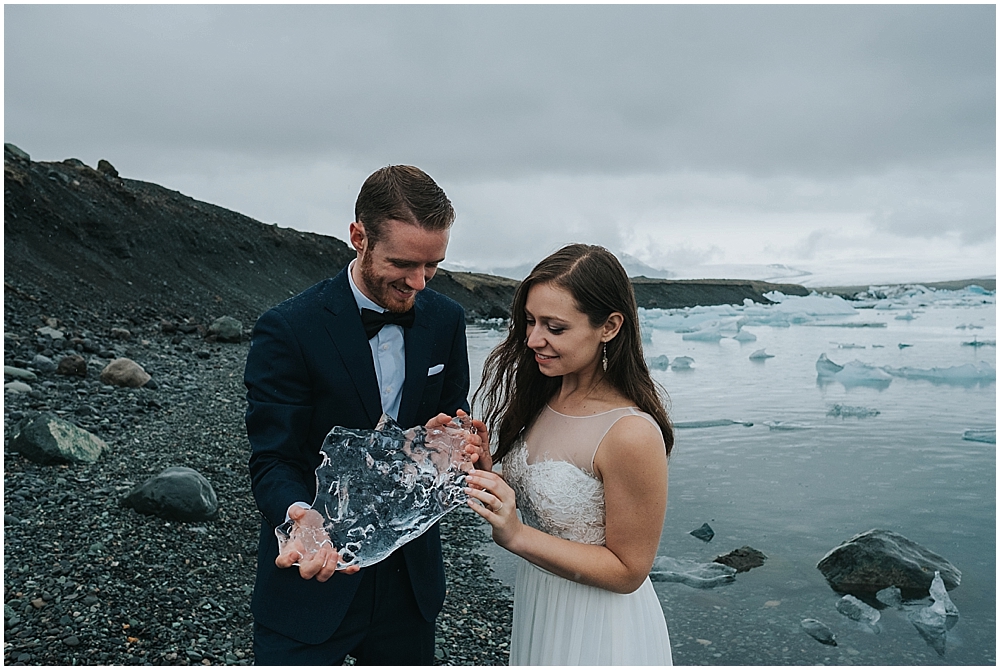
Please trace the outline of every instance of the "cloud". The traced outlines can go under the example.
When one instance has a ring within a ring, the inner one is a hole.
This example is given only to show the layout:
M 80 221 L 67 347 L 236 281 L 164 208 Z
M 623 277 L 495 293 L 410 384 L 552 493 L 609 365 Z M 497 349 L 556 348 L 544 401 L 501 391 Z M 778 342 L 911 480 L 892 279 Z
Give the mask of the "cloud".
M 12 5 L 5 7 L 5 137 L 41 159 L 109 159 L 125 176 L 153 181 L 265 221 L 344 237 L 358 187 L 369 172 L 390 162 L 420 165 L 439 181 L 455 202 L 459 217 L 448 256 L 481 267 L 534 261 L 568 241 L 587 241 L 633 254 L 652 265 L 698 262 L 816 262 L 859 240 L 916 241 L 930 258 L 946 236 L 956 254 L 995 243 L 995 6 L 985 5 Z

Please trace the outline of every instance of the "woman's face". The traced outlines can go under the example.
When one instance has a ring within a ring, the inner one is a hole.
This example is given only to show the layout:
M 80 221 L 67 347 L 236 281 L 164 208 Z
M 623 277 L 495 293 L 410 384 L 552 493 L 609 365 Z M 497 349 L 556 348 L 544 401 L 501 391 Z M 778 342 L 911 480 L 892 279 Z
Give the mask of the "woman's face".
M 527 330 L 527 345 L 533 352 L 541 373 L 551 378 L 593 369 L 599 364 L 606 331 L 605 326 L 593 327 L 584 313 L 578 310 L 571 294 L 566 290 L 549 283 L 534 285 L 529 291 L 525 306 Z

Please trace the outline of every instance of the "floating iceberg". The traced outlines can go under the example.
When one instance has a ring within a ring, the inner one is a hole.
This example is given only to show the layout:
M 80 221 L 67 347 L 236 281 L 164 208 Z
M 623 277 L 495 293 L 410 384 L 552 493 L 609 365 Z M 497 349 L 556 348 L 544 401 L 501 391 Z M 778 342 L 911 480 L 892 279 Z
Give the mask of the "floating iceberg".
M 961 342 L 963 346 L 971 346 L 975 347 L 988 346 L 996 346 L 996 340 L 979 340 L 975 337 L 972 341 Z
M 649 577 L 652 582 L 678 582 L 695 588 L 706 589 L 734 582 L 736 573 L 735 568 L 715 562 L 703 563 L 663 556 L 656 556 Z
M 891 382 L 893 377 L 883 369 L 857 360 L 851 361 L 843 365 L 839 365 L 828 359 L 825 354 L 821 354 L 815 365 L 819 381 L 837 381 L 846 387 L 855 386 L 888 386 Z
M 995 382 L 996 378 L 996 371 L 994 367 L 985 361 L 981 361 L 977 366 L 970 363 L 946 368 L 933 368 L 925 369 L 909 367 L 896 368 L 888 367 L 883 368 L 886 373 L 894 377 L 930 381 L 934 383 L 957 385 L 968 385 Z
M 766 353 L 765 349 L 758 349 L 749 355 L 749 360 L 758 361 L 765 360 L 774 357 L 774 355 Z
M 669 358 L 665 355 L 660 355 L 653 358 L 648 358 L 646 362 L 649 369 L 663 370 L 667 370 L 669 366 Z
M 316 470 L 317 494 L 312 506 L 324 518 L 322 529 L 296 526 L 291 520 L 275 529 L 280 547 L 295 539 L 302 540 L 308 553 L 314 553 L 324 544 L 332 544 L 341 554 L 340 568 L 356 565 L 366 567 L 382 560 L 399 547 L 424 533 L 446 513 L 465 503 L 465 476 L 473 467 L 463 450 L 468 420 L 455 417 L 451 424 L 428 431 L 422 426 L 405 431 L 385 414 L 374 431 L 333 427 L 322 445 L 323 461 Z
M 753 342 L 757 340 L 756 335 L 747 331 L 741 330 L 733 337 L 733 339 L 742 343 L 747 342 Z
M 834 404 L 827 413 L 828 416 L 841 417 L 867 418 L 879 415 L 880 411 L 876 409 L 859 406 L 853 406 Z
M 775 430 L 780 431 L 803 430 L 809 429 L 812 427 L 807 425 L 793 422 L 773 421 L 764 421 L 764 425 L 768 426 L 770 430 L 775 431 Z
M 734 425 L 741 425 L 745 427 L 749 427 L 753 426 L 753 422 L 727 419 L 720 419 L 716 420 L 706 420 L 696 421 L 676 422 L 672 424 L 675 429 L 682 429 L 703 428 L 718 427 Z
M 686 370 L 691 369 L 694 359 L 686 356 L 679 356 L 674 359 L 670 366 L 674 370 Z
M 996 444 L 996 430 L 995 429 L 969 429 L 963 432 L 963 440 L 987 443 Z
M 936 571 L 930 587 L 930 595 L 933 601 L 931 606 L 910 611 L 908 617 L 920 634 L 927 642 L 940 656 L 944 656 L 945 652 L 947 632 L 958 622 L 959 612 L 949 597 L 939 571 Z

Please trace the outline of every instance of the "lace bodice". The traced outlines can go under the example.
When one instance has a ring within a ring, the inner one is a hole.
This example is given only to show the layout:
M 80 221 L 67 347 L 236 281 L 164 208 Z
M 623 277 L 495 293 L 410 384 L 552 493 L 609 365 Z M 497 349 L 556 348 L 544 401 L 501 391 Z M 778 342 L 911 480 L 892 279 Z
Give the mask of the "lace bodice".
M 652 421 L 651 417 L 632 408 L 622 408 L 587 417 L 573 417 L 561 414 L 546 406 L 524 437 L 517 442 L 503 462 L 503 476 L 515 491 L 523 522 L 548 534 L 584 544 L 604 545 L 605 541 L 605 504 L 603 483 L 593 474 L 593 460 L 601 441 L 616 421 L 625 416 L 638 415 Z

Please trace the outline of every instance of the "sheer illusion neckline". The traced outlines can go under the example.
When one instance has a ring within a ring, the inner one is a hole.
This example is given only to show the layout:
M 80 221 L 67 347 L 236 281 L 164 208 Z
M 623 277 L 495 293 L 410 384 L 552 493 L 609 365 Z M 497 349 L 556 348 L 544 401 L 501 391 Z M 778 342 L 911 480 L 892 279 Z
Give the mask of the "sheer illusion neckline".
M 624 410 L 638 410 L 638 408 L 634 406 L 624 406 L 593 414 L 580 416 L 581 415 L 571 415 L 562 413 L 554 409 L 546 402 L 545 408 L 559 416 L 574 419 L 584 419 L 601 416 L 614 412 Z

